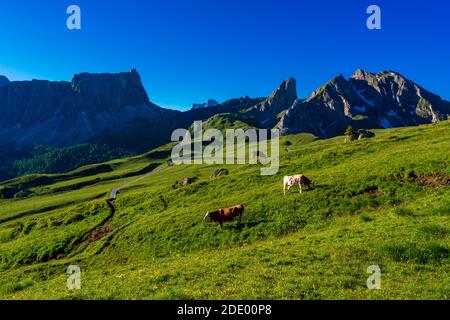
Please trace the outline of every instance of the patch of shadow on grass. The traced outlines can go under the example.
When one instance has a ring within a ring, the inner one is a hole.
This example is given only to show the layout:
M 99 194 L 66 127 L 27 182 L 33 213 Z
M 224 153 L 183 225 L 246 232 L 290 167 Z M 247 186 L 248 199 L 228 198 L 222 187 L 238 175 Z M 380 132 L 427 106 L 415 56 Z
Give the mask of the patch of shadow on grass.
M 34 283 L 34 282 L 30 280 L 25 280 L 27 281 L 20 281 L 11 283 L 7 283 L 7 284 L 0 287 L 0 293 L 6 295 L 13 294 L 23 290 L 27 288 L 32 286 Z
M 423 225 L 419 226 L 418 230 L 421 235 L 428 237 L 440 238 L 444 238 L 448 236 L 450 233 L 450 228 L 443 226 L 432 224 L 425 224 L 427 225 Z
M 62 209 L 70 206 L 78 204 L 82 202 L 87 202 L 91 201 L 96 200 L 105 196 L 106 194 L 107 193 L 102 193 L 89 198 L 79 201 L 69 201 L 63 204 L 61 204 L 45 207 L 39 209 L 31 210 L 23 212 L 1 219 L 0 220 L 0 224 L 1 224 L 15 220 L 26 216 L 39 214 L 58 209 Z
M 416 213 L 412 210 L 407 208 L 399 207 L 394 210 L 394 213 L 399 216 L 405 217 L 409 216 L 410 217 L 415 217 L 416 215 Z
M 449 216 L 450 214 L 450 201 L 445 201 L 444 204 L 438 207 L 431 208 L 428 210 L 426 210 L 430 213 L 428 214 L 440 216 L 441 215 L 445 215 Z
M 388 138 L 390 142 L 394 142 L 403 141 L 407 140 L 415 136 L 411 135 L 412 136 L 405 136 L 399 137 L 395 135 L 391 136 L 388 137 Z
M 362 222 L 369 222 L 373 221 L 373 217 L 367 214 L 363 214 L 359 217 Z
M 441 264 L 445 263 L 450 256 L 450 249 L 446 246 L 438 244 L 429 244 L 425 246 L 420 247 L 415 244 L 395 244 L 385 245 L 378 248 L 379 255 L 386 257 L 386 256 L 393 260 L 397 262 L 415 262 L 421 264 Z
M 270 221 L 266 219 L 261 219 L 263 220 L 256 221 L 252 221 L 242 222 L 239 224 L 234 225 L 230 225 L 228 226 L 234 229 L 241 230 L 247 228 L 253 228 L 263 223 L 267 223 Z

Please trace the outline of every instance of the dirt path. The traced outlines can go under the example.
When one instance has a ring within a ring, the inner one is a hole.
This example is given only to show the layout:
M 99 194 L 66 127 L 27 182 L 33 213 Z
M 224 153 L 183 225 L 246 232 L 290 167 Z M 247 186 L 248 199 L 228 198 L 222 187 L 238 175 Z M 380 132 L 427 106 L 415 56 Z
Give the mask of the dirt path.
M 125 188 L 158 172 L 170 166 L 168 162 L 167 164 L 156 169 L 146 174 L 139 177 L 120 186 L 116 187 L 111 190 L 110 197 L 106 201 L 108 207 L 110 211 L 110 213 L 106 219 L 98 226 L 94 229 L 89 232 L 89 239 L 92 241 L 96 241 L 100 239 L 104 236 L 109 234 L 113 230 L 113 226 L 110 225 L 115 213 L 116 213 L 116 209 L 113 203 L 116 198 L 119 191 Z
M 127 187 L 156 173 L 168 167 L 170 165 L 168 164 L 165 165 L 154 170 L 144 175 L 139 177 L 120 186 L 113 188 L 110 194 L 108 201 L 115 200 L 117 197 L 117 193 L 121 190 Z

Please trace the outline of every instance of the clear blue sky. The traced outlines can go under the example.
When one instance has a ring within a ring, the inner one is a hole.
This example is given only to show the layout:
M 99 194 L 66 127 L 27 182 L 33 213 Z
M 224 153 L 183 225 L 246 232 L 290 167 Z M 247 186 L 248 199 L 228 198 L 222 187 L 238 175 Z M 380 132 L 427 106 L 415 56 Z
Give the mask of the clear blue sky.
M 185 108 L 196 102 L 202 102 L 211 97 L 220 101 L 241 96 L 267 96 L 288 76 L 297 78 L 299 95 L 303 97 L 337 74 L 348 76 L 358 67 L 376 72 L 387 69 L 395 70 L 450 101 L 450 3 L 445 0 L 409 1 L 403 0 L 348 0 L 344 1 L 260 0 L 48 0 L 0 0 L 0 72 L 13 80 L 31 79 L 70 80 L 73 74 L 81 72 L 118 72 L 136 68 L 140 73 L 151 100 L 160 105 L 168 107 Z M 66 27 L 66 7 L 71 4 L 80 5 L 82 12 L 82 31 L 69 31 Z M 382 10 L 382 31 L 369 31 L 366 27 L 366 8 L 371 4 L 378 4 Z

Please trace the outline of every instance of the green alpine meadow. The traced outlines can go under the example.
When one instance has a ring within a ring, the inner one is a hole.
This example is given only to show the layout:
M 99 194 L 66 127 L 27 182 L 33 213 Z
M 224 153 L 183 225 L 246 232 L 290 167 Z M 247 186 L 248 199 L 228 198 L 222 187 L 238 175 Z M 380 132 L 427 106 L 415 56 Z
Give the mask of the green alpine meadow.
M 280 167 L 277 174 L 265 177 L 260 174 L 261 165 L 168 165 L 174 143 L 166 144 L 144 154 L 81 167 L 66 173 L 24 175 L 0 183 L 0 299 L 22 300 L 27 299 L 187 299 L 286 299 L 290 300 L 321 299 L 450 299 L 450 124 L 449 120 L 418 126 L 371 130 L 375 136 L 359 140 L 341 136 L 323 139 L 311 134 L 288 134 L 280 138 Z M 204 221 L 206 212 L 242 204 L 245 208 L 241 221 L 226 222 L 221 229 L 218 223 Z M 301 194 L 295 185 L 283 196 L 283 177 L 303 174 L 315 182 L 314 187 L 305 188 Z M 206 125 L 245 127 L 245 122 L 228 117 L 214 118 Z M 79 289 L 70 289 L 71 273 L 67 273 L 69 266 L 79 266 Z M 379 288 L 368 289 L 372 276 L 371 265 L 380 268 Z M 111 190 L 126 185 L 118 191 L 115 199 L 111 199 Z

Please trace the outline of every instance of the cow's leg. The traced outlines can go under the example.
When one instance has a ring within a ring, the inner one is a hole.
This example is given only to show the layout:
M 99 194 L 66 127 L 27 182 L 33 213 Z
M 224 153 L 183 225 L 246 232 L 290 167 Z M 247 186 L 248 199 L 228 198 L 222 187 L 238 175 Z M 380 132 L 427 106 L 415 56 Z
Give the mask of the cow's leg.
M 302 192 L 302 185 L 303 184 L 299 183 L 299 187 L 300 195 Z
M 286 183 L 284 183 L 284 195 L 286 195 Z
M 222 230 L 223 226 L 223 221 L 218 222 L 220 223 L 220 227 Z

